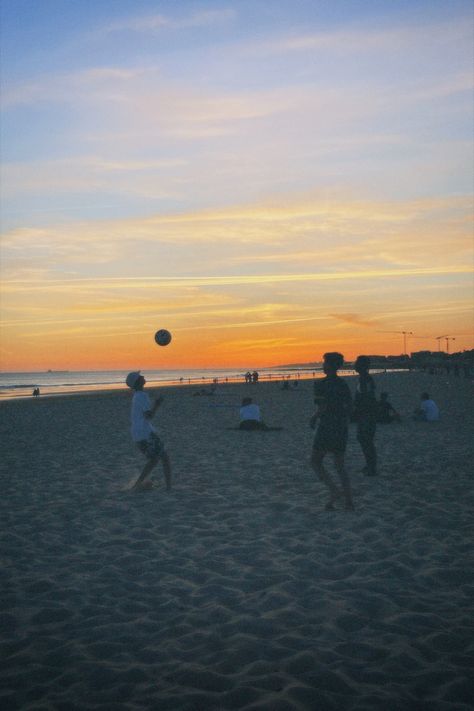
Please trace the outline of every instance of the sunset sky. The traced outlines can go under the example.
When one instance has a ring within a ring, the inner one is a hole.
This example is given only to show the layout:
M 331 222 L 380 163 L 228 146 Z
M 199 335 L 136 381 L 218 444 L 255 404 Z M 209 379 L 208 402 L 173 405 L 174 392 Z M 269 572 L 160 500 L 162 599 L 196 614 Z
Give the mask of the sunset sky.
M 440 334 L 457 338 L 449 343 L 450 351 L 473 348 L 473 73 L 473 5 L 471 0 L 249 0 L 192 2 L 187 0 L 2 0 L 2 116 L 1 370 L 206 367 L 252 367 L 319 360 L 326 350 L 340 350 L 349 360 L 361 353 L 401 354 L 404 330 L 412 331 L 407 350 L 437 350 Z M 158 348 L 152 338 L 157 328 L 168 328 L 174 336 L 170 347 Z

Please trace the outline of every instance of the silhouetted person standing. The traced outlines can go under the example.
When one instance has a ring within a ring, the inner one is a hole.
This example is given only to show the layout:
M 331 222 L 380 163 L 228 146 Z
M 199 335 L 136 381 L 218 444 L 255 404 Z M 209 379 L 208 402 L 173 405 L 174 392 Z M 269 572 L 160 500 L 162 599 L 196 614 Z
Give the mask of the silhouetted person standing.
M 373 378 L 369 375 L 370 361 L 368 356 L 361 355 L 355 360 L 354 368 L 359 375 L 359 378 L 354 403 L 354 413 L 353 418 L 357 424 L 357 438 L 361 446 L 366 462 L 365 473 L 370 476 L 377 476 L 377 456 L 374 441 L 376 431 L 377 403 L 375 395 L 375 384 Z
M 326 510 L 333 510 L 335 502 L 343 496 L 346 510 L 353 510 L 350 480 L 344 465 L 344 459 L 348 436 L 348 426 L 352 403 L 351 392 L 346 382 L 336 374 L 342 366 L 344 361 L 342 354 L 338 353 L 325 353 L 323 367 L 326 378 L 314 381 L 314 402 L 318 408 L 310 421 L 310 425 L 313 429 L 319 421 L 313 444 L 311 464 L 321 481 L 325 483 L 330 493 L 330 498 L 326 506 Z M 342 492 L 336 485 L 323 465 L 323 460 L 327 453 L 333 453 L 335 465 L 342 487 Z

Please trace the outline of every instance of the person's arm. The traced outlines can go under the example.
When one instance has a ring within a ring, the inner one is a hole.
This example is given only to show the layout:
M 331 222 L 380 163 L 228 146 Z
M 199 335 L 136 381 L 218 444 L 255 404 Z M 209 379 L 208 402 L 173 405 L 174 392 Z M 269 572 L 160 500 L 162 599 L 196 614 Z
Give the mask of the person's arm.
M 159 407 L 162 403 L 164 398 L 160 395 L 155 401 L 153 406 L 151 409 L 144 412 L 144 417 L 147 419 L 151 419 L 154 415 Z
M 314 404 L 316 405 L 316 409 L 310 419 L 309 424 L 312 429 L 314 429 L 317 421 L 321 415 L 325 408 L 326 404 L 326 397 L 324 393 L 320 392 L 316 384 L 315 383 L 314 390 Z

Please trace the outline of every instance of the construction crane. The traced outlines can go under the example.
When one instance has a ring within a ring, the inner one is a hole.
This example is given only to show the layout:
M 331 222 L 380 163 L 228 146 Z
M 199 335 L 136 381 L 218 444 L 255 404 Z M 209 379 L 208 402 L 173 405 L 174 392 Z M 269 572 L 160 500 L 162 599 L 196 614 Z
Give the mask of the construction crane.
M 443 338 L 447 338 L 447 336 L 445 335 L 441 335 L 443 336 L 436 337 L 436 339 L 438 342 L 438 351 L 442 350 L 441 349 L 441 341 Z
M 456 337 L 445 336 L 447 352 L 449 355 L 449 341 L 455 341 L 456 339 Z
M 443 335 L 435 338 L 438 340 L 438 351 L 440 351 L 440 343 L 442 339 L 446 339 L 446 348 L 448 355 L 449 353 L 449 341 L 453 341 L 456 340 L 456 337 L 452 337 L 448 335 Z
M 409 336 L 414 336 L 413 332 L 404 330 L 400 330 L 402 331 L 377 331 L 379 332 L 388 333 L 392 333 L 403 334 L 403 355 L 407 355 L 406 341 L 406 337 Z

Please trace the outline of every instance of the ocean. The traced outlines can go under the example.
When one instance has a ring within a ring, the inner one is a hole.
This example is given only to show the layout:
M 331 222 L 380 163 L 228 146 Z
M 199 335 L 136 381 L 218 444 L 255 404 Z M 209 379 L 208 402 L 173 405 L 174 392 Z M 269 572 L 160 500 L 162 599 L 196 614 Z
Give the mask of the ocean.
M 111 370 L 107 371 L 58 371 L 36 372 L 0 372 L 0 401 L 15 398 L 30 398 L 35 388 L 40 388 L 40 395 L 57 396 L 68 394 L 98 391 L 126 389 L 125 380 L 128 370 Z M 217 378 L 218 382 L 244 382 L 244 372 L 237 369 L 183 369 L 179 370 L 144 370 L 143 373 L 146 378 L 148 387 L 156 387 L 174 385 L 203 385 L 210 384 Z M 322 377 L 321 367 L 312 368 L 300 367 L 259 368 L 259 378 L 261 381 Z M 353 374 L 353 370 L 340 373 L 342 374 Z

